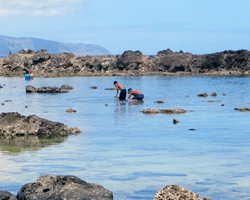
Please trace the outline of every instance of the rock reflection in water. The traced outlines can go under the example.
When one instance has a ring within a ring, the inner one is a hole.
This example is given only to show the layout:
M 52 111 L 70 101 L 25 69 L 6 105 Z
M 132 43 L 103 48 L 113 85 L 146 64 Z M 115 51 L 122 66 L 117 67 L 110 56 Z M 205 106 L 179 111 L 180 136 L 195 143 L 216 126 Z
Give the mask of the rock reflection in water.
M 36 136 L 30 136 L 26 137 L 22 137 L 10 138 L 6 138 L 0 137 L 0 151 L 10 154 L 18 154 L 24 151 L 37 151 L 45 147 L 52 145 L 63 143 L 69 137 L 54 137 L 47 139 L 40 139 Z

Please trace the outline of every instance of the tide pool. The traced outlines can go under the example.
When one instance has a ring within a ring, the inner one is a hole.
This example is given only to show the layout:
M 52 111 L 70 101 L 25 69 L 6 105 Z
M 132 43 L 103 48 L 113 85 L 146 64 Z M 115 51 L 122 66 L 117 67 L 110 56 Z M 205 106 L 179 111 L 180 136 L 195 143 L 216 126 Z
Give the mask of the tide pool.
M 61 122 L 71 127 L 79 127 L 83 132 L 76 136 L 41 141 L 37 143 L 7 142 L 0 138 L 0 190 L 6 190 L 16 194 L 21 186 L 29 182 L 34 182 L 39 176 L 48 174 L 63 175 L 74 175 L 90 183 L 97 183 L 114 192 L 114 200 L 152 200 L 157 190 L 171 184 L 178 184 L 203 196 L 218 200 L 225 200 L 246 199 L 250 198 L 250 113 L 234 111 L 235 107 L 250 107 L 250 77 L 208 77 L 204 76 L 194 77 L 140 76 L 133 76 L 129 77 L 76 77 L 54 78 L 36 78 L 30 81 L 26 81 L 22 78 L 8 78 L 0 77 L 0 85 L 5 85 L 0 91 L 0 112 L 18 112 L 24 115 L 35 114 L 46 119 Z M 128 88 L 140 89 L 145 95 L 144 103 L 136 105 L 125 102 L 121 102 L 114 98 L 115 91 L 104 89 L 113 87 L 114 79 L 123 84 Z M 59 86 L 67 84 L 75 88 L 68 93 L 60 94 L 25 94 L 25 85 L 32 85 L 36 87 L 49 86 Z M 141 112 L 145 108 L 185 108 L 188 112 L 184 114 L 167 115 L 163 114 L 146 115 Z M 77 113 L 66 113 L 66 109 L 72 107 Z M 197 93 L 208 93 L 209 97 L 198 97 Z M 159 99 L 165 100 L 165 104 L 157 104 L 153 102 Z M 173 118 L 180 120 L 178 124 L 173 124 Z M 209 95 L 213 92 L 217 92 L 216 98 Z M 97 89 L 91 89 L 90 86 L 97 86 Z

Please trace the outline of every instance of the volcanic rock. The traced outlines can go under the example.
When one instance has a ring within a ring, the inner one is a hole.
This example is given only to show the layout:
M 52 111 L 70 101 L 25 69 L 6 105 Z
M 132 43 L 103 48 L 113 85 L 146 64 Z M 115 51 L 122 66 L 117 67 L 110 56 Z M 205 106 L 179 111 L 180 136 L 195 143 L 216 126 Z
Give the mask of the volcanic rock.
M 167 114 L 179 114 L 187 112 L 186 110 L 177 108 L 178 109 L 156 109 L 148 108 L 141 111 L 145 114 L 156 114 L 160 113 Z
M 70 128 L 63 124 L 59 122 L 55 122 L 44 119 L 39 117 L 35 115 L 31 115 L 27 116 L 27 117 L 16 112 L 11 112 L 9 113 L 4 113 L 0 114 L 0 136 L 7 137 L 30 136 L 28 135 L 34 136 L 38 136 L 38 138 L 47 138 L 59 136 L 66 136 L 72 134 L 77 134 L 81 131 L 77 128 Z
M 95 184 L 91 184 L 84 181 L 75 176 L 54 176 L 49 175 L 45 176 L 42 176 L 38 178 L 36 182 L 32 183 L 25 184 L 20 190 L 17 195 L 17 198 L 21 200 L 53 200 L 51 199 L 60 200 L 65 200 L 63 199 L 70 200 L 113 200 L 113 193 L 102 186 Z

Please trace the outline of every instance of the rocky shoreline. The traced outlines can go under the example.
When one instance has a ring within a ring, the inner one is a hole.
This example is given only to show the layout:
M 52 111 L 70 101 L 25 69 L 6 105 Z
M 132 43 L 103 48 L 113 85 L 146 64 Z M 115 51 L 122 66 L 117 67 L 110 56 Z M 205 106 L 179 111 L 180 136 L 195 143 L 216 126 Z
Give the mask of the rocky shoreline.
M 84 56 L 78 57 L 71 53 L 55 54 L 49 54 L 46 50 L 42 50 L 35 52 L 31 50 L 21 50 L 19 53 L 10 55 L 5 58 L 0 58 L 0 76 L 23 76 L 23 69 L 25 68 L 34 71 L 35 76 L 44 77 L 78 76 L 111 76 L 134 75 L 223 75 L 250 75 L 250 51 L 244 50 L 232 51 L 230 50 L 211 54 L 197 55 L 182 51 L 174 52 L 169 49 L 160 51 L 154 56 L 148 56 L 144 55 L 139 51 L 125 51 L 122 55 L 108 56 Z
M 47 175 L 45 176 L 40 176 L 36 181 L 32 183 L 28 183 L 22 186 L 17 195 L 13 195 L 13 194 L 7 191 L 0 191 L 0 200 L 34 200 L 32 199 L 41 200 L 53 200 L 51 199 L 59 200 L 114 200 L 113 192 L 107 189 L 100 185 L 96 184 L 91 184 L 86 182 L 75 176 L 66 175 L 64 176 Z M 178 185 L 169 185 L 164 188 L 156 193 L 154 200 L 212 200 L 209 198 L 200 198 L 199 195 Z

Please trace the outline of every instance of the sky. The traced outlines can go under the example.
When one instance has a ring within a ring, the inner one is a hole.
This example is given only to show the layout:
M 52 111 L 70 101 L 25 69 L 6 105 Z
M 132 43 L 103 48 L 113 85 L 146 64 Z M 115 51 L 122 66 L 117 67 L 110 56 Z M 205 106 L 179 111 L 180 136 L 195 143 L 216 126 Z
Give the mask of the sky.
M 170 49 L 174 51 L 181 51 L 197 54 L 212 53 L 220 51 L 229 50 L 250 49 L 250 0 L 38 0 L 0 0 L 0 35 L 19 37 L 27 37 L 38 38 L 63 42 L 91 44 L 96 44 L 104 47 L 109 50 L 112 54 L 121 54 L 127 50 L 139 50 L 146 55 L 155 55 L 159 51 L 166 49 Z

